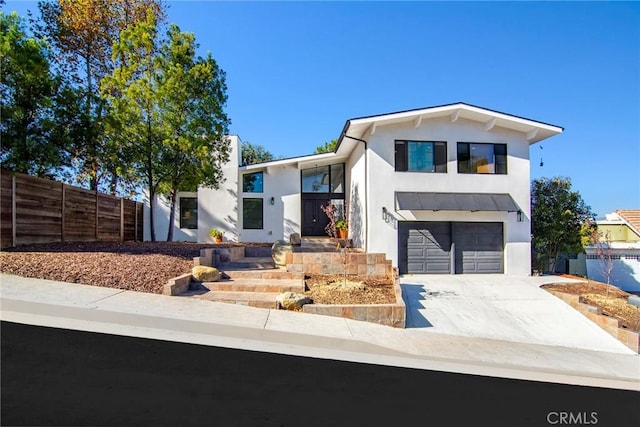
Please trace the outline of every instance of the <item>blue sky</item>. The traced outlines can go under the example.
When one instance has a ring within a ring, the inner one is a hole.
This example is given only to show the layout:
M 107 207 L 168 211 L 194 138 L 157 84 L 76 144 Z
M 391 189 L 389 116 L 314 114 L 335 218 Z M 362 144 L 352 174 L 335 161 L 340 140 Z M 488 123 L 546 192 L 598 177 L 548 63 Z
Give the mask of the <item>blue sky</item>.
M 232 121 L 230 130 L 245 140 L 265 147 L 274 154 L 287 157 L 308 154 L 325 141 L 337 138 L 346 120 L 350 118 L 461 101 L 565 127 L 564 133 L 531 147 L 531 177 L 567 176 L 598 217 L 617 209 L 640 209 L 640 3 L 604 2 L 452 2 L 249 2 L 169 1 L 169 21 L 195 34 L 203 54 L 209 50 L 227 74 L 229 100 L 226 110 Z M 35 2 L 8 1 L 5 10 L 36 10 Z

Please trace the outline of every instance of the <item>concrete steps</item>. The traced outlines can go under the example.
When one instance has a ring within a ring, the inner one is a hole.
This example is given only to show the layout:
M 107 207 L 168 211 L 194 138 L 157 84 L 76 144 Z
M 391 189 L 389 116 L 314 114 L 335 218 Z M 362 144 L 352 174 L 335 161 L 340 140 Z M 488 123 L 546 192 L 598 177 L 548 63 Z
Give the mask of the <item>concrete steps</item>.
M 223 271 L 233 269 L 275 269 L 275 263 L 271 257 L 245 257 L 235 261 L 227 262 L 220 263 L 217 267 L 218 269 Z
M 282 269 L 274 268 L 270 269 L 228 269 L 220 270 L 222 274 L 223 279 L 237 280 L 240 279 L 262 279 L 269 280 L 292 279 L 298 279 L 302 280 L 304 277 L 304 273 L 293 273 Z
M 256 292 L 234 291 L 211 291 L 198 294 L 197 291 L 191 291 L 183 295 L 190 296 L 200 299 L 217 302 L 229 303 L 254 307 L 259 308 L 265 308 L 272 309 L 277 308 L 276 298 L 279 294 L 279 292 Z
M 205 282 L 200 285 L 210 291 L 222 291 L 253 292 L 280 293 L 289 291 L 294 292 L 304 292 L 304 282 L 302 278 L 294 279 L 289 278 L 275 279 L 270 280 L 261 278 L 235 278 L 230 280 L 224 280 L 216 282 Z

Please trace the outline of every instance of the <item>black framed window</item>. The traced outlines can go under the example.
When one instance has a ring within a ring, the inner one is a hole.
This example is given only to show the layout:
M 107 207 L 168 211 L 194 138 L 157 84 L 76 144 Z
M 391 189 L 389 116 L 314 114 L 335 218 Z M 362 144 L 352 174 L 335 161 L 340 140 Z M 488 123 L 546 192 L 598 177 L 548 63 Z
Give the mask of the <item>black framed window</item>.
M 408 141 L 395 141 L 395 171 L 423 172 L 432 173 L 447 173 L 447 161 L 446 142 Z
M 254 173 L 248 173 L 243 175 L 243 192 L 247 192 L 262 193 L 263 191 L 263 172 L 258 172 Z
M 197 222 L 198 224 L 197 215 L 197 198 L 191 197 L 182 197 L 179 199 L 180 217 L 180 229 L 197 229 Z
M 243 198 L 243 229 L 263 229 L 263 198 Z
M 457 146 L 458 164 L 458 173 L 483 174 L 507 174 L 507 144 L 477 143 L 458 142 Z
M 301 187 L 303 193 L 316 193 L 343 194 L 345 190 L 345 167 L 343 163 L 320 166 L 301 170 Z

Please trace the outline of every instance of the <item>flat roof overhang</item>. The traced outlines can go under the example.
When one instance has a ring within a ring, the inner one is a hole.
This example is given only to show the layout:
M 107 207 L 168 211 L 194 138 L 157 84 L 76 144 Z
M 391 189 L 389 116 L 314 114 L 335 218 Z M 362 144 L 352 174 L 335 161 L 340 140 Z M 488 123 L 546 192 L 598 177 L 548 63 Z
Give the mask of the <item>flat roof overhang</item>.
M 518 206 L 509 194 L 501 193 L 465 193 L 431 192 L 395 192 L 396 206 L 396 210 L 423 211 L 438 211 L 442 210 L 457 211 L 497 211 L 516 212 L 520 210 Z

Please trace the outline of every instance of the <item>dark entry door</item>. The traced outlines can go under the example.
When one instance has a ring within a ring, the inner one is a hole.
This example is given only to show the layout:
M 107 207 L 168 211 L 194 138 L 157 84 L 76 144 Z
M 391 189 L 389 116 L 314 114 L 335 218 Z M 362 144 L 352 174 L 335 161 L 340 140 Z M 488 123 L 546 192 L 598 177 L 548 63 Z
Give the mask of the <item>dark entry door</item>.
M 327 203 L 330 199 L 309 199 L 303 198 L 302 203 L 302 234 L 305 236 L 327 236 L 327 233 L 325 229 L 329 222 L 327 215 L 322 211 L 321 206 Z

